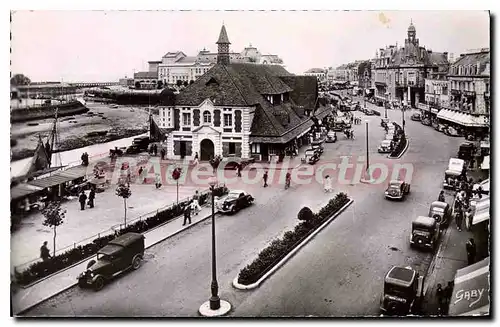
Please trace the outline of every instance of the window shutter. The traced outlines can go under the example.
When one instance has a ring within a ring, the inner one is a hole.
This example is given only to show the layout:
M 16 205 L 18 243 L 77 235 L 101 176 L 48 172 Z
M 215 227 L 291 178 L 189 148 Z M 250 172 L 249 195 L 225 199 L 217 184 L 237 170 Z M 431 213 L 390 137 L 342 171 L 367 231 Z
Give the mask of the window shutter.
M 178 109 L 174 109 L 174 130 L 178 131 L 179 129 L 180 131 L 180 110 Z
M 213 123 L 215 127 L 220 127 L 221 123 L 221 114 L 220 110 L 215 109 L 214 112 Z
M 234 124 L 235 128 L 235 132 L 240 133 L 242 130 L 242 123 L 241 110 L 235 110 L 234 115 L 235 113 L 235 120 Z
M 200 110 L 198 109 L 194 109 L 193 112 L 193 122 L 194 126 L 199 126 L 200 124 Z

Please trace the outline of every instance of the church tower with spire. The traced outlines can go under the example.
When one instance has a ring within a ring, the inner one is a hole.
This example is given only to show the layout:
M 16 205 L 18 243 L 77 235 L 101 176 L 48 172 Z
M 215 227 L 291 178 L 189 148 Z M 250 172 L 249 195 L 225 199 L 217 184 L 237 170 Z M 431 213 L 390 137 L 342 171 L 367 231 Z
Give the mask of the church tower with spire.
M 231 44 L 229 41 L 226 30 L 224 25 L 222 25 L 218 41 L 215 43 L 218 45 L 217 64 L 225 65 L 229 65 L 230 63 L 229 45 Z

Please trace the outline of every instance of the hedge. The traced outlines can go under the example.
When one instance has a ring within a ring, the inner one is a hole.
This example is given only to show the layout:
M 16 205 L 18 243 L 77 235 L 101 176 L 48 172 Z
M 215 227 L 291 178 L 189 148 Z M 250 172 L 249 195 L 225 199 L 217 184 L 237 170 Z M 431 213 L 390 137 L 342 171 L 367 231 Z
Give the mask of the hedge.
M 344 193 L 339 193 L 332 199 L 314 215 L 314 219 L 306 222 L 302 222 L 295 226 L 294 230 L 285 232 L 283 238 L 275 240 L 259 253 L 258 257 L 251 263 L 241 270 L 238 276 L 238 284 L 248 285 L 256 282 L 276 264 L 289 253 L 301 242 L 320 226 L 325 221 L 349 202 L 348 196 Z
M 158 212 L 153 216 L 129 225 L 114 234 L 101 237 L 95 239 L 90 243 L 76 247 L 56 256 L 45 262 L 41 261 L 33 263 L 25 270 L 21 272 L 15 272 L 15 276 L 17 284 L 24 286 L 28 285 L 40 279 L 57 272 L 70 266 L 94 255 L 110 241 L 119 236 L 128 232 L 144 233 L 149 230 L 167 222 L 183 214 L 184 209 L 191 200 L 186 200 L 167 209 Z M 227 187 L 223 186 L 214 189 L 214 196 L 221 196 L 228 193 Z M 205 204 L 208 198 L 208 193 L 200 194 L 200 205 Z

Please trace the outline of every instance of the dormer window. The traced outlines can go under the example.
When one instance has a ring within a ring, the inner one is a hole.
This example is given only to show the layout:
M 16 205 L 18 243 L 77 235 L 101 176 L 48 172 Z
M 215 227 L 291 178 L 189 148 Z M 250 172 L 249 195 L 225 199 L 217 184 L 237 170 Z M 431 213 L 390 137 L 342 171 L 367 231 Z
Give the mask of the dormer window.
M 204 111 L 203 114 L 203 122 L 206 124 L 211 124 L 211 113 L 208 111 Z

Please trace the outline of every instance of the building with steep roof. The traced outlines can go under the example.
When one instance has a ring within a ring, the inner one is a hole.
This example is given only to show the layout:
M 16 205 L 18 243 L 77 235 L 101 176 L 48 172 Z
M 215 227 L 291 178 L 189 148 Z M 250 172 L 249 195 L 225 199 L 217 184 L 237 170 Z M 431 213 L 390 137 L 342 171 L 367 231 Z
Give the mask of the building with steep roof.
M 408 29 L 406 38 L 403 48 L 396 45 L 391 45 L 385 48 L 381 48 L 372 68 L 372 86 L 375 90 L 375 97 L 380 99 L 389 101 L 396 100 L 405 103 L 414 107 L 425 98 L 425 78 L 436 72 L 447 72 L 449 65 L 448 58 L 448 52 L 441 53 L 435 52 L 420 45 L 419 40 L 416 36 L 416 29 L 412 22 Z
M 315 76 L 295 76 L 279 65 L 259 65 L 251 63 L 232 62 L 229 52 L 229 40 L 224 27 L 218 40 L 219 50 L 217 62 L 210 70 L 184 89 L 176 97 L 164 103 L 160 111 L 160 128 L 171 129 L 167 137 L 167 157 L 172 159 L 191 158 L 198 152 L 200 160 L 207 160 L 215 156 L 248 158 L 253 157 L 259 160 L 266 160 L 295 145 L 300 146 L 316 119 L 322 119 L 331 111 L 318 103 L 318 84 Z

